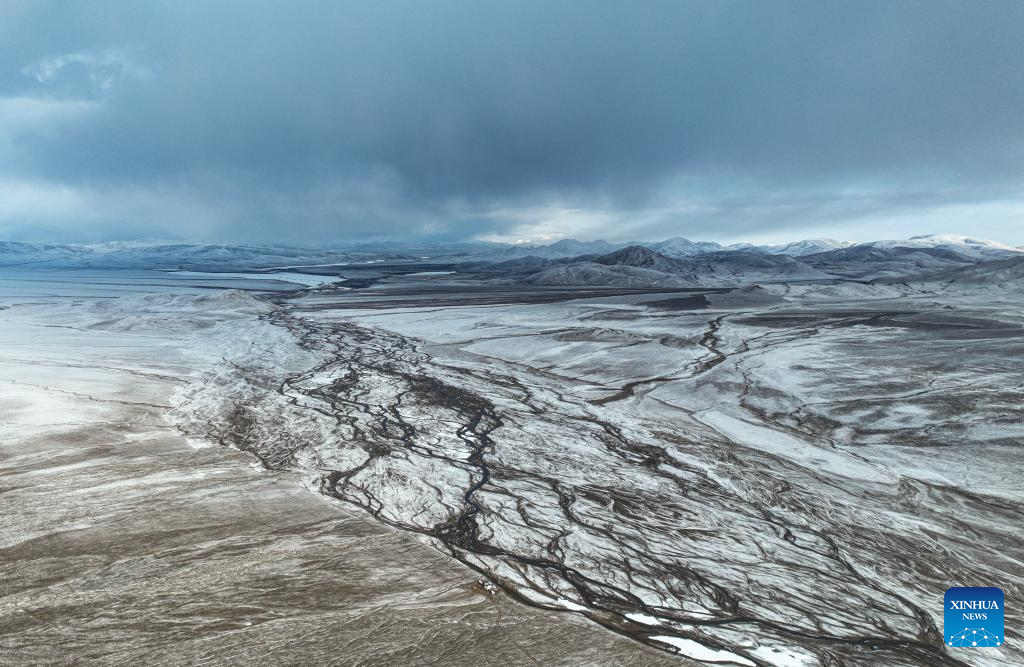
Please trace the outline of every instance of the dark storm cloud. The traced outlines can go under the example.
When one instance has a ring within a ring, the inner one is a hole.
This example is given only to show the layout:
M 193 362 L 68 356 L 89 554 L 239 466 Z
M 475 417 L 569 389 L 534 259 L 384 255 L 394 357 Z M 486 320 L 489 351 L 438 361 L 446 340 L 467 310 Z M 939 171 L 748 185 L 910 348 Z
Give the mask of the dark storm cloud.
M 949 3 L 929 2 L 569 2 L 9 3 L 0 15 L 0 203 L 0 229 L 14 235 L 201 236 L 250 239 L 332 239 L 375 235 L 460 237 L 531 230 L 601 235 L 726 237 L 849 222 L 883 212 L 895 202 L 927 201 L 929 207 L 1016 201 L 1024 169 L 1024 2 Z

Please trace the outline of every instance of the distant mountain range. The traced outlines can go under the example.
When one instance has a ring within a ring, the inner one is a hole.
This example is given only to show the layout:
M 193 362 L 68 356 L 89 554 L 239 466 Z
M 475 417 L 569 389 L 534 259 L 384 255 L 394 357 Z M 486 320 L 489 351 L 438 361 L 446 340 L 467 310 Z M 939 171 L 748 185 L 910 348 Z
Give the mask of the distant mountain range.
M 983 269 L 987 264 L 1024 262 L 1024 250 L 996 242 L 949 235 L 918 236 L 904 241 L 880 241 L 856 244 L 825 239 L 813 239 L 776 246 L 737 245 L 726 247 L 710 243 L 697 243 L 678 238 L 656 243 L 635 244 L 618 247 L 603 241 L 586 243 L 571 241 L 532 249 L 514 248 L 519 259 L 476 265 L 480 277 L 542 285 L 648 287 L 736 286 L 755 283 L 818 281 L 896 282 L 911 280 L 938 280 L 937 276 L 950 275 L 950 280 L 968 280 L 972 268 L 985 275 Z M 562 251 L 603 250 L 616 248 L 609 252 L 562 257 Z M 1007 277 L 1001 284 L 1013 283 L 1014 277 L 1004 271 L 995 275 Z M 507 256 L 508 248 L 491 251 L 490 256 Z
M 516 245 L 478 242 L 454 243 L 360 243 L 327 250 L 268 245 L 224 245 L 134 241 L 77 245 L 0 242 L 0 267 L 61 267 L 194 269 L 227 271 L 290 268 L 336 267 L 338 272 L 380 263 L 443 263 L 483 280 L 543 285 L 672 286 L 730 286 L 754 283 L 833 280 L 890 282 L 946 275 L 953 281 L 1019 283 L 1024 250 L 993 241 L 945 234 L 860 243 L 844 242 L 828 239 L 809 239 L 781 245 L 721 244 L 677 237 L 657 242 L 619 243 L 565 239 L 546 245 Z
M 725 246 L 710 241 L 693 241 L 680 237 L 675 237 L 659 242 L 631 242 L 613 243 L 603 240 L 583 242 L 572 239 L 564 239 L 548 245 L 514 245 L 495 248 L 488 253 L 496 258 L 505 258 L 533 256 L 551 259 L 592 254 L 606 254 L 629 246 L 642 246 L 670 257 L 684 257 L 726 251 L 745 251 L 798 257 L 859 246 L 866 246 L 886 248 L 944 248 L 970 257 L 983 258 L 993 258 L 1005 253 L 1024 252 L 1023 248 L 1015 248 L 1002 243 L 949 234 L 917 236 L 904 240 L 888 240 L 859 243 L 823 238 L 801 240 L 781 245 L 760 245 L 742 243 Z

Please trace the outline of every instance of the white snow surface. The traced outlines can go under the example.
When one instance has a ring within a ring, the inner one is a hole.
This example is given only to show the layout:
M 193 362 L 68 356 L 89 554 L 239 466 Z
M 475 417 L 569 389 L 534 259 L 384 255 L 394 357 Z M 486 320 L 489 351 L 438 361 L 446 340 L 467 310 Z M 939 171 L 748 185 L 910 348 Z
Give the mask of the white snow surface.
M 995 559 L 985 544 L 1013 542 L 1020 500 L 1021 385 L 1020 307 L 975 295 L 922 293 L 900 288 L 842 283 L 811 288 L 773 286 L 770 304 L 655 313 L 633 297 L 519 305 L 290 311 L 240 291 L 132 295 L 119 298 L 7 297 L 0 291 L 5 348 L 0 363 L 33 369 L 4 395 L 18 411 L 18 423 L 4 424 L 7 438 L 56 422 L 72 425 L 88 416 L 89 402 L 64 411 L 47 388 L 56 377 L 76 376 L 87 391 L 108 392 L 104 369 L 70 367 L 20 319 L 30 313 L 60 336 L 103 342 L 118 359 L 161 359 L 162 367 L 187 353 L 191 370 L 167 407 L 174 422 L 195 440 L 228 442 L 255 454 L 265 466 L 299 472 L 316 493 L 330 472 L 351 473 L 336 492 L 392 523 L 428 533 L 456 518 L 465 508 L 466 491 L 482 477 L 473 451 L 489 427 L 481 455 L 490 476 L 475 493 L 477 539 L 522 561 L 436 543 L 547 607 L 570 609 L 601 620 L 613 611 L 588 606 L 577 579 L 529 562 L 556 561 L 618 599 L 615 622 L 650 633 L 658 619 L 723 620 L 742 612 L 815 636 L 915 638 L 942 615 L 932 604 L 950 582 L 947 573 L 1019 585 L 1019 558 L 1011 551 Z M 694 659 L 716 664 L 815 664 L 816 645 L 758 628 L 710 624 L 700 630 L 717 649 L 701 643 L 679 620 L 662 620 L 653 638 Z M 179 476 L 144 480 L 154 488 L 189 482 Z M 977 540 L 964 542 L 956 527 L 969 520 Z M 142 375 L 163 372 L 140 361 L 132 369 Z M 950 466 L 958 455 L 980 465 Z M 79 288 L 48 282 L 44 290 Z
M 730 664 L 756 667 L 755 663 L 741 656 L 723 649 L 712 649 L 693 640 L 678 637 L 657 635 L 650 639 L 668 644 L 674 647 L 679 654 L 704 663 L 715 664 Z

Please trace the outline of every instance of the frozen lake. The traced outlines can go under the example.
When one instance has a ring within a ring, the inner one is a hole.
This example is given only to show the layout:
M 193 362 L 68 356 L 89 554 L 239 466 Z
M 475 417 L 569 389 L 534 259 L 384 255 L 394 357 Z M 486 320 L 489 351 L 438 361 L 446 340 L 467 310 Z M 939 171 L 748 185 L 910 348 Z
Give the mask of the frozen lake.
M 331 278 L 289 272 L 278 274 L 197 272 L 136 269 L 101 269 L 0 267 L 0 303 L 51 298 L 108 298 L 136 294 L 155 293 L 178 294 L 200 294 L 211 290 L 234 289 L 264 292 L 284 292 L 297 290 L 330 282 Z

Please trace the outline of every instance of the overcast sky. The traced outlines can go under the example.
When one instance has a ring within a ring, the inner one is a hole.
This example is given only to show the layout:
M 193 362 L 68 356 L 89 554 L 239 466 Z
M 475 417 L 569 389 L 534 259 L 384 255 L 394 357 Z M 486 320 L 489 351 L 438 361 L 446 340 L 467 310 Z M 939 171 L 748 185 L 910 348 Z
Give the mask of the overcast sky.
M 628 1 L 305 2 L 301 1 L 31 2 L 0 2 L 0 239 L 81 241 L 138 238 L 317 243 L 369 237 L 515 240 L 565 237 L 650 240 L 674 236 L 723 241 L 781 241 L 820 236 L 859 240 L 948 231 L 1024 245 L 1024 3 L 1018 0 L 827 2 Z

